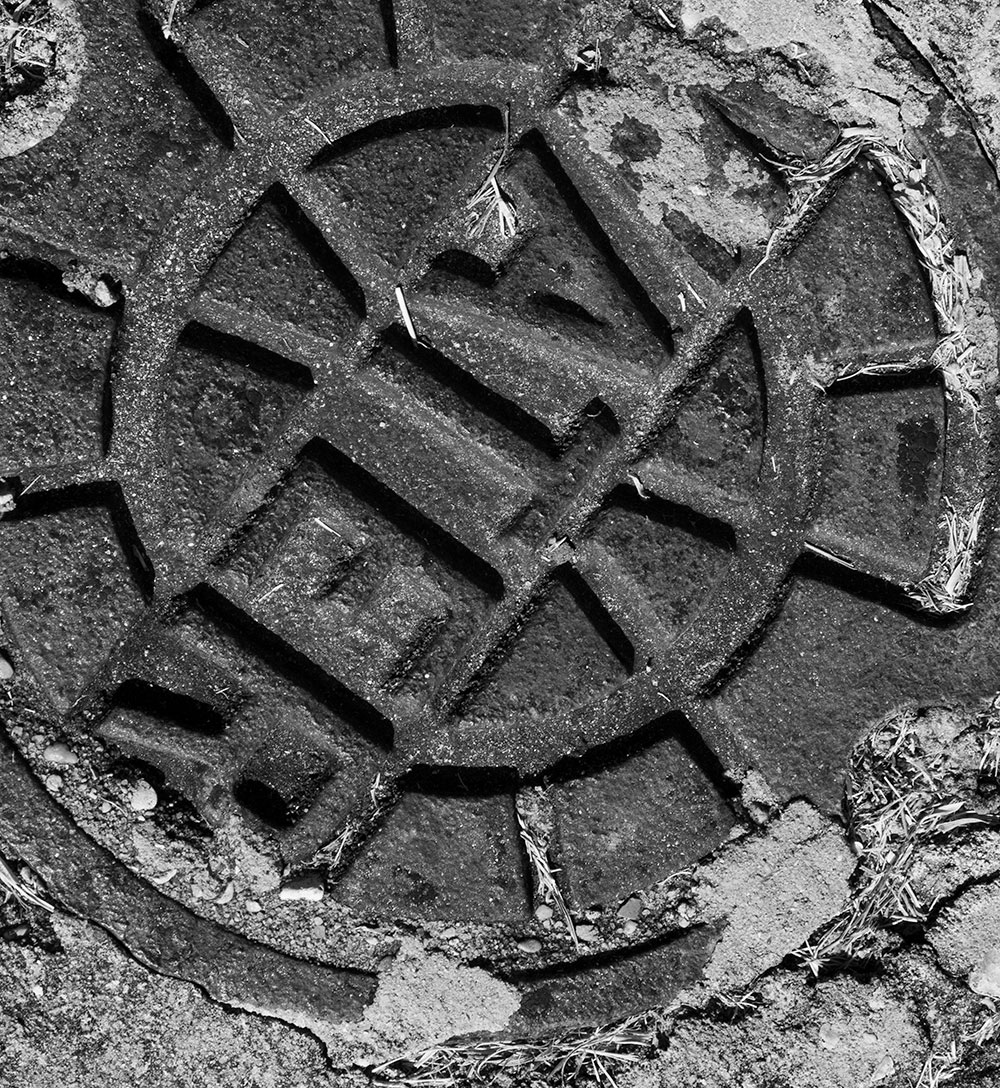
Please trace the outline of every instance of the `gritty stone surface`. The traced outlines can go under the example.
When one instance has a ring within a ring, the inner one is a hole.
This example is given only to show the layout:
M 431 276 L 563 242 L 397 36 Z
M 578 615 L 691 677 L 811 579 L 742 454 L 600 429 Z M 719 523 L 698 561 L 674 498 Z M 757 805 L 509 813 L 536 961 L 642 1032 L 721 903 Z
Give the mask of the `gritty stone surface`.
M 849 879 L 855 867 L 855 859 L 844 840 L 842 830 L 805 802 L 795 802 L 762 833 L 727 848 L 716 862 L 700 870 L 695 897 L 708 918 L 723 918 L 726 922 L 704 975 L 707 987 L 727 990 L 744 986 L 800 946 L 821 924 L 838 913 L 847 899 Z
M 0 1076 L 4 1084 L 21 1084 L 28 1088 L 90 1088 L 95 1084 L 167 1088 L 182 1083 L 213 1088 L 234 1088 L 251 1084 L 272 1088 L 293 1083 L 309 1088 L 352 1084 L 350 1073 L 328 1074 L 318 1042 L 275 1021 L 226 1009 L 207 1000 L 196 988 L 152 974 L 135 963 L 98 929 L 78 920 L 58 914 L 54 921 L 54 946 L 43 950 L 17 943 L 0 943 Z
M 520 997 L 516 990 L 478 968 L 464 967 L 441 955 L 428 954 L 417 940 L 404 939 L 390 966 L 381 976 L 376 994 L 354 1039 L 360 1045 L 359 1062 L 376 1063 L 406 1052 L 416 1053 L 437 1042 L 480 1032 L 502 1032 L 520 1005 Z
M 1000 975 L 996 958 L 997 951 L 1000 947 L 1000 890 L 992 883 L 965 891 L 942 912 L 934 929 L 928 938 L 939 958 L 942 967 L 955 977 L 966 979 L 972 989 L 984 996 L 995 997 Z
M 901 1005 L 898 996 L 878 982 L 867 984 L 848 977 L 820 982 L 813 991 L 801 985 L 797 990 L 775 983 L 761 988 L 762 1007 L 747 1019 L 728 1024 L 700 1020 L 679 1025 L 652 1072 L 634 1080 L 631 1085 L 654 1084 L 666 1088 L 772 1088 L 783 1084 L 800 1088 L 856 1088 L 869 1085 L 899 1083 L 895 1075 L 911 1075 L 921 1065 L 924 1037 L 916 1011 Z

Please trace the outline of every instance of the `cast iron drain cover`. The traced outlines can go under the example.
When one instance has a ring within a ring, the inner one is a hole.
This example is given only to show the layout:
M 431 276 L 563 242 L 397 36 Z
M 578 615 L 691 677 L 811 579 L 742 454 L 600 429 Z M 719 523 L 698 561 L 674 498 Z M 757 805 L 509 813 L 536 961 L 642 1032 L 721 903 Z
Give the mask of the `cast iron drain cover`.
M 20 757 L 3 761 L 2 828 L 62 903 L 104 924 L 142 958 L 231 1002 L 303 1021 L 359 1018 L 373 991 L 378 967 L 405 932 L 513 981 L 524 993 L 519 1030 L 606 1019 L 652 1004 L 697 974 L 715 934 L 676 909 L 684 871 L 754 816 L 752 798 L 837 805 L 847 749 L 866 718 L 912 688 L 986 693 L 991 669 L 942 665 L 942 640 L 961 641 L 969 583 L 992 512 L 986 487 L 996 419 L 988 384 L 945 388 L 946 302 L 917 259 L 923 238 L 900 200 L 899 176 L 943 205 L 951 255 L 961 249 L 975 185 L 872 136 L 842 138 L 744 87 L 723 95 L 691 90 L 721 143 L 772 173 L 762 191 L 773 243 L 720 257 L 705 234 L 653 226 L 638 213 L 631 178 L 592 151 L 579 121 L 579 95 L 599 95 L 601 75 L 547 47 L 532 59 L 456 59 L 414 5 L 388 15 L 386 56 L 343 16 L 359 51 L 334 79 L 302 65 L 301 80 L 275 86 L 253 61 L 230 3 L 156 7 L 160 56 L 214 124 L 222 146 L 145 246 L 125 255 L 94 226 L 91 244 L 53 244 L 41 218 L 10 213 L 4 227 L 3 460 L 14 508 L 1 522 L 8 739 Z M 802 657 L 819 646 L 852 688 L 831 701 L 801 683 Z M 954 533 L 967 533 L 967 569 L 955 571 Z M 988 302 L 970 287 L 967 304 L 988 317 Z M 960 609 L 945 629 L 941 601 Z

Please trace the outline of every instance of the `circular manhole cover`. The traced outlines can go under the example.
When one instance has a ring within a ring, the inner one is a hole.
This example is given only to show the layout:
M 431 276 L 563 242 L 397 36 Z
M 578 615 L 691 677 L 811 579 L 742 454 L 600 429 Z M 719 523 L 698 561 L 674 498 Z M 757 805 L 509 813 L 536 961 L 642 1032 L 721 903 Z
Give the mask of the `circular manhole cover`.
M 980 269 L 962 247 L 969 183 L 874 129 L 835 130 L 745 85 L 688 88 L 709 146 L 754 179 L 747 216 L 759 230 L 735 254 L 679 212 L 654 225 L 640 209 L 636 164 L 661 152 L 656 128 L 627 115 L 613 130 L 619 170 L 593 147 L 583 118 L 608 87 L 598 42 L 569 60 L 547 45 L 525 59 L 434 56 L 431 24 L 387 14 L 388 64 L 345 63 L 334 79 L 303 64 L 299 81 L 272 86 L 230 4 L 157 11 L 172 69 L 212 117 L 226 150 L 164 217 L 140 261 L 80 259 L 59 285 L 65 256 L 21 226 L 9 228 L 2 271 L 9 377 L 4 396 L 3 632 L 14 675 L 5 682 L 7 736 L 19 758 L 4 761 L 3 827 L 60 900 L 115 932 L 145 962 L 199 982 L 221 999 L 309 1024 L 361 1017 L 382 964 L 408 939 L 510 981 L 522 995 L 518 1031 L 612 1018 L 655 1003 L 698 975 L 717 932 L 687 908 L 686 871 L 760 816 L 758 807 L 804 793 L 823 806 L 839 793 L 850 734 L 813 713 L 790 742 L 791 705 L 766 699 L 795 679 L 805 639 L 845 638 L 853 620 L 798 588 L 802 582 L 882 607 L 924 635 L 964 612 L 986 535 L 996 344 Z M 900 681 L 875 678 L 857 691 L 890 701 Z M 792 628 L 770 635 L 792 586 Z M 889 654 L 859 632 L 857 654 Z

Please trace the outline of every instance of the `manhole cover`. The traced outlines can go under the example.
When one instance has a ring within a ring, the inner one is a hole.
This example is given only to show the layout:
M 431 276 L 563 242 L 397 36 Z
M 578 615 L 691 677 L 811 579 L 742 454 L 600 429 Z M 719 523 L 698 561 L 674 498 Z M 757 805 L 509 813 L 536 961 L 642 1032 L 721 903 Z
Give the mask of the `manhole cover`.
M 661 149 L 655 127 L 626 117 L 610 141 L 622 167 L 592 145 L 586 119 L 614 80 L 599 42 L 564 43 L 536 17 L 522 55 L 503 42 L 463 59 L 414 5 L 340 14 L 341 39 L 286 38 L 276 8 L 249 19 L 234 3 L 153 5 L 149 43 L 217 136 L 171 147 L 187 180 L 165 215 L 136 180 L 133 223 L 117 237 L 85 210 L 65 238 L 14 200 L 3 229 L 4 410 L 3 631 L 9 660 L 2 829 L 60 902 L 109 928 L 144 962 L 197 982 L 220 999 L 305 1024 L 360 1019 L 402 938 L 497 975 L 523 995 L 513 1032 L 600 1022 L 656 1004 L 697 977 L 719 932 L 686 901 L 686 871 L 772 807 L 799 795 L 832 812 L 840 799 L 847 752 L 866 718 L 915 690 L 986 693 L 990 668 L 954 664 L 990 521 L 996 339 L 967 220 L 981 214 L 968 149 L 954 171 L 926 148 L 898 144 L 873 128 L 837 130 L 744 82 L 685 89 L 709 148 L 746 173 L 757 232 L 733 252 L 683 214 L 654 223 L 638 207 L 636 165 Z

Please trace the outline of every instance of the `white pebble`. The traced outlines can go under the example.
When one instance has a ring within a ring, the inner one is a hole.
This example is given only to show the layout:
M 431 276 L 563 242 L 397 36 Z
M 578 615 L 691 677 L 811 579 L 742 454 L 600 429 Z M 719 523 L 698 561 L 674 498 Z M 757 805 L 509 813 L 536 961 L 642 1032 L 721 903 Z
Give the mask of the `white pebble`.
M 995 999 L 1000 996 L 1000 948 L 991 948 L 984 954 L 979 963 L 970 973 L 968 980 L 969 987 L 975 993 L 986 998 Z
M 150 811 L 156 807 L 158 799 L 155 789 L 146 782 L 141 779 L 133 789 L 129 799 L 130 807 L 137 812 L 145 812 Z
M 279 899 L 287 901 L 305 901 L 316 902 L 322 900 L 324 893 L 323 883 L 315 878 L 288 881 L 280 890 Z
M 263 908 L 260 903 L 254 900 L 247 900 L 244 905 L 247 912 L 251 914 L 256 914 L 261 912 Z
M 14 670 L 12 664 L 4 655 L 0 654 L 0 681 L 5 681 L 11 679 L 14 675 Z
M 553 916 L 553 908 L 547 904 L 541 904 L 534 911 L 535 917 L 540 921 L 549 921 Z
M 55 743 L 48 746 L 43 753 L 43 757 L 47 762 L 59 765 L 68 766 L 73 766 L 79 762 L 78 756 L 68 748 L 68 746 L 62 743 Z
M 575 931 L 578 939 L 586 943 L 592 943 L 600 939 L 597 929 L 591 925 L 580 925 L 575 927 Z
M 541 952 L 542 948 L 542 942 L 536 939 L 533 938 L 529 939 L 524 939 L 518 942 L 517 946 L 522 952 L 534 954 Z
M 44 780 L 47 788 L 51 791 L 57 791 L 61 789 L 63 785 L 63 781 L 62 777 L 56 774 L 49 774 Z

